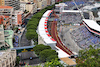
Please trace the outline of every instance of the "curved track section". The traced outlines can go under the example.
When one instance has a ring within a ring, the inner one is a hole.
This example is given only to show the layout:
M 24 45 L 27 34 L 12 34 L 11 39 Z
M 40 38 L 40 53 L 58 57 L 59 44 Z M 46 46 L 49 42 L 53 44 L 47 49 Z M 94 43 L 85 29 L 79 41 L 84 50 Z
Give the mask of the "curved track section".
M 51 35 L 57 42 L 56 46 L 63 50 L 65 52 L 70 55 L 74 55 L 73 54 L 66 46 L 65 47 L 58 36 L 57 29 L 57 22 L 55 20 L 53 23 L 52 21 L 51 31 Z

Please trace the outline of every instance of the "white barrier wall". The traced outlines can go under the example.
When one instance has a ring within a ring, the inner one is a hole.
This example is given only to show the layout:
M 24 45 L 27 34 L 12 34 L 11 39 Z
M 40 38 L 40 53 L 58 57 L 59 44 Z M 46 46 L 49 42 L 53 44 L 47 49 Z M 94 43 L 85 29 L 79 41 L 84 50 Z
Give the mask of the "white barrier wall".
M 52 11 L 53 10 L 49 10 L 45 12 L 39 23 L 38 30 L 38 44 L 40 44 L 49 45 L 52 49 L 56 49 L 55 48 L 57 42 L 52 38 L 47 29 L 47 24 L 48 18 Z

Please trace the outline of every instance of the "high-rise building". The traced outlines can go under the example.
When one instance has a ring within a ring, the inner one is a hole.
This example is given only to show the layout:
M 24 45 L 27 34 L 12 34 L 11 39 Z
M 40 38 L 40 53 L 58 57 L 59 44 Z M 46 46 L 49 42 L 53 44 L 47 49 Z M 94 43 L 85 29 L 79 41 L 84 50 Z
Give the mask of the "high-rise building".
M 19 0 L 0 0 L 0 5 L 2 6 L 6 5 L 7 6 L 11 6 L 15 9 L 13 10 L 17 10 L 20 9 L 20 5 Z

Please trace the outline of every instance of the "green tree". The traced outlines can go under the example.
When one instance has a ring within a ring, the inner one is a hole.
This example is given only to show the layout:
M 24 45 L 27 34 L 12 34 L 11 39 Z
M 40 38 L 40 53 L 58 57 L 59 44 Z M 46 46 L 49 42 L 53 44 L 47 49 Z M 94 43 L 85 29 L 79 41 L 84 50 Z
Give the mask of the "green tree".
M 34 25 L 29 25 L 31 26 L 27 26 L 27 30 L 32 29 L 32 30 L 36 30 L 36 26 L 35 28 Z
M 52 55 L 58 55 L 58 54 L 55 50 L 47 49 L 42 51 L 39 53 L 40 60 L 44 62 L 48 60 L 46 59 Z
M 44 67 L 40 64 L 36 66 L 31 66 L 26 64 L 25 67 Z
M 79 51 L 79 57 L 77 58 L 76 59 L 77 64 L 78 62 L 77 67 L 100 67 L 100 54 L 99 56 L 100 52 L 100 49 L 96 49 L 91 46 L 90 47 L 89 49 Z
M 43 9 L 39 12 L 43 14 L 46 10 L 47 12 L 47 9 Z
M 57 58 L 56 59 L 52 59 L 51 62 L 46 62 L 44 66 L 45 67 L 64 67 L 63 64 L 60 63 Z
M 28 31 L 27 29 L 26 35 L 25 35 L 28 40 L 34 39 L 34 38 L 37 34 L 34 30 L 30 29 Z
M 40 19 L 42 17 L 43 13 L 40 13 L 40 12 L 36 14 L 35 13 L 34 18 Z
M 51 49 L 51 47 L 50 46 L 46 46 L 42 44 L 38 44 L 40 45 L 35 45 L 37 46 L 33 47 L 33 49 L 38 56 L 40 52 L 46 49 Z
M 46 61 L 52 61 L 50 60 L 54 59 L 59 57 L 56 55 L 52 55 L 48 57 L 47 57 Z

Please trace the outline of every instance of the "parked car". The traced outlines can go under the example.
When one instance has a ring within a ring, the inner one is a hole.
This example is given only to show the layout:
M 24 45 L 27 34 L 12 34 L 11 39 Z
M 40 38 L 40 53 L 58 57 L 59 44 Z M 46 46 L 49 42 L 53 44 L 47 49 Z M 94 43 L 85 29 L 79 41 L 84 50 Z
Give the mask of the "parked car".
M 31 60 L 34 58 L 32 57 L 28 58 Z

